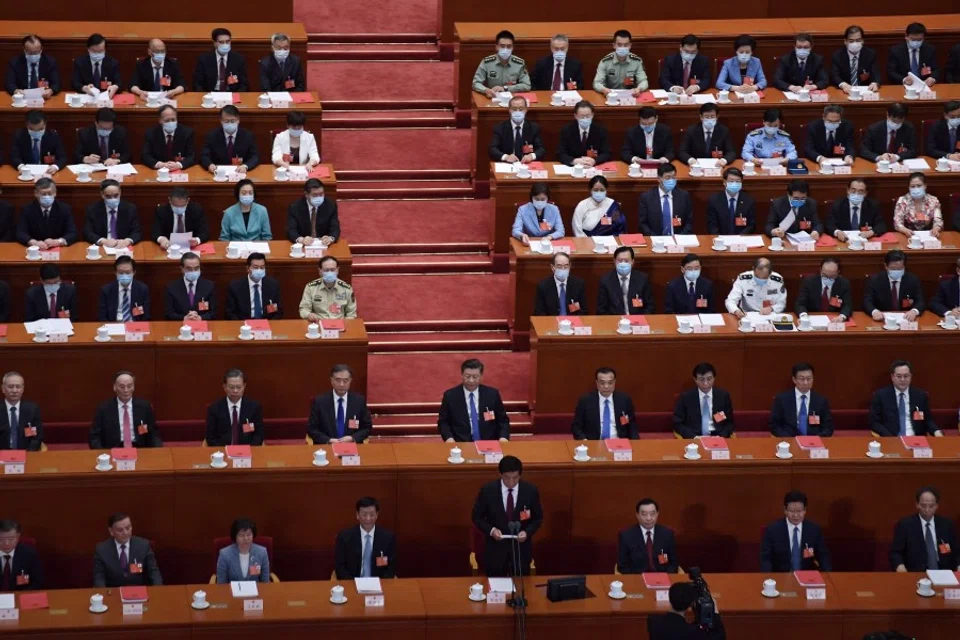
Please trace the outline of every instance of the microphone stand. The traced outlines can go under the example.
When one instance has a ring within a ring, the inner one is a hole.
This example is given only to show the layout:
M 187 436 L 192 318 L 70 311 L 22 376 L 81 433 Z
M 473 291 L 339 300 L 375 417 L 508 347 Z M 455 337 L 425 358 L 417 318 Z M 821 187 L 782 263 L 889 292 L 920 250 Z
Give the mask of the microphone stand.
M 511 540 L 511 553 L 513 565 L 511 580 L 513 587 L 513 594 L 507 604 L 515 610 L 516 614 L 520 640 L 525 640 L 526 636 L 525 627 L 525 613 L 527 602 L 525 595 L 525 586 L 522 573 L 519 534 L 521 527 L 520 522 L 508 522 L 508 529 Z M 516 584 L 517 579 L 520 584 L 520 591 L 518 596 Z

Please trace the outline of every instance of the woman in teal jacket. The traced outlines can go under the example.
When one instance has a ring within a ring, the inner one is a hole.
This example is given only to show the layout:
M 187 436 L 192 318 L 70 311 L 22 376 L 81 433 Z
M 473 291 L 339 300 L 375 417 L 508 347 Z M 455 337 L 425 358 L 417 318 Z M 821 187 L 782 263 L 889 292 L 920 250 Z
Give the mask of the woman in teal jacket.
M 253 182 L 248 179 L 238 181 L 235 187 L 235 193 L 238 203 L 226 209 L 223 214 L 220 236 L 220 241 L 267 241 L 272 240 L 268 210 L 264 206 L 254 202 L 255 194 Z

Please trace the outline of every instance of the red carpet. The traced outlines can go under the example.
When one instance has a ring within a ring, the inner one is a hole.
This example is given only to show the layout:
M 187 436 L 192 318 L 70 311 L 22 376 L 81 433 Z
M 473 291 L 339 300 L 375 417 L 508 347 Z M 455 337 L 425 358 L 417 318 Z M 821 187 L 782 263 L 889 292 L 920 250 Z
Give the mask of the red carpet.
M 337 34 L 436 34 L 438 30 L 439 4 L 437 0 L 353 0 L 347 4 L 328 0 L 294 0 L 293 20 L 304 23 L 307 33 Z
M 486 237 L 492 206 L 492 200 L 376 200 L 360 201 L 340 200 L 338 204 L 342 233 L 353 244 L 409 244 L 472 242 L 483 241 Z
M 392 103 L 408 103 L 391 106 L 395 108 L 414 108 L 415 103 L 435 103 L 452 105 L 454 94 L 453 80 L 454 64 L 448 62 L 428 61 L 313 61 L 308 63 L 308 86 L 319 93 L 321 103 L 335 102 L 368 103 L 374 108 L 385 109 Z
M 471 131 L 467 129 L 364 129 L 360 130 L 332 130 L 323 132 L 324 162 L 333 163 L 337 171 L 350 170 L 356 171 L 441 169 L 469 171 L 471 164 Z
M 358 301 L 359 314 L 366 321 L 393 321 L 471 319 L 507 319 L 509 292 L 509 275 L 482 274 L 474 275 L 355 276 L 352 281 Z

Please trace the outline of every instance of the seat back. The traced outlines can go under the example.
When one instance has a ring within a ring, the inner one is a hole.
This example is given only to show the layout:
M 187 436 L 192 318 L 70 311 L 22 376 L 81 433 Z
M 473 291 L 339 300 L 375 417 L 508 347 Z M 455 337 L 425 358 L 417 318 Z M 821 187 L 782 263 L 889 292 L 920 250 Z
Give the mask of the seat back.
M 927 134 L 929 128 L 934 126 L 940 119 L 926 119 L 921 122 L 921 128 L 920 139 L 918 143 L 919 149 L 919 155 L 929 155 L 926 148 Z

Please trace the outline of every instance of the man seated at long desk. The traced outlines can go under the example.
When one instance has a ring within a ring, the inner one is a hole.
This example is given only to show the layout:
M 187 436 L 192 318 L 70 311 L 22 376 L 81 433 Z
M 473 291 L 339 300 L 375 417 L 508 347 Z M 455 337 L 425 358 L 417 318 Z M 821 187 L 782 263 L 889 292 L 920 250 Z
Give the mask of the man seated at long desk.
M 122 255 L 115 260 L 114 267 L 116 278 L 101 288 L 98 310 L 98 322 L 118 322 L 149 321 L 151 317 L 150 294 L 148 286 L 139 280 L 135 280 L 136 266 L 135 260 L 127 255 Z
M 595 376 L 596 391 L 592 391 L 581 396 L 576 407 L 572 424 L 573 438 L 577 440 L 605 440 L 613 438 L 632 439 L 639 439 L 639 432 L 633 402 L 628 393 L 616 390 L 616 371 L 608 366 L 596 369 Z
M 187 250 L 209 241 L 209 232 L 205 214 L 200 203 L 191 199 L 186 188 L 178 186 L 171 189 L 166 203 L 158 204 L 155 211 L 151 237 L 163 250 L 167 250 L 171 244 L 169 239 L 172 233 L 192 233 L 188 246 L 180 248 Z
M 43 51 L 43 40 L 38 34 L 27 34 L 22 39 L 23 53 L 10 59 L 8 63 L 4 88 L 11 95 L 27 89 L 43 89 L 42 96 L 45 101 L 61 91 L 60 75 L 56 60 L 50 55 Z
M 154 38 L 149 41 L 147 49 L 147 56 L 138 60 L 130 91 L 142 100 L 146 100 L 149 93 L 156 94 L 161 94 L 163 98 L 171 99 L 184 92 L 186 84 L 176 59 L 168 57 L 165 43 L 161 39 Z
M 116 112 L 111 108 L 104 107 L 97 110 L 94 123 L 87 127 L 77 131 L 77 145 L 75 153 L 75 163 L 93 165 L 102 164 L 108 167 L 123 163 L 131 163 L 131 155 L 125 128 L 116 124 L 117 116 Z
M 123 370 L 115 373 L 113 388 L 115 396 L 100 404 L 93 419 L 89 435 L 89 445 L 91 449 L 136 448 L 162 447 L 163 443 L 157 430 L 155 417 L 150 402 L 142 398 L 134 397 L 135 387 L 135 376 L 129 371 Z

